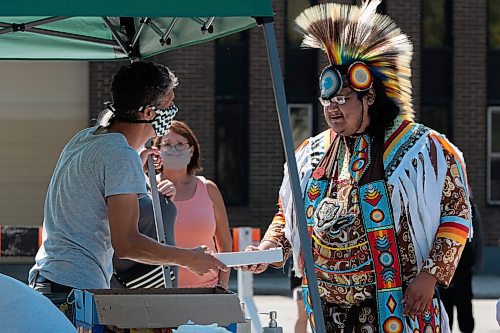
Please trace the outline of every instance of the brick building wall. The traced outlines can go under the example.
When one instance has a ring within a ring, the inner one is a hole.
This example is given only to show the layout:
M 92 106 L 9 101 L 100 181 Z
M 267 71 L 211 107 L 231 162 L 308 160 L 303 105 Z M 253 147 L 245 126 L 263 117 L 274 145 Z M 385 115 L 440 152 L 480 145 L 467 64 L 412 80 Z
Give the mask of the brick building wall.
M 415 114 L 418 120 L 420 108 L 420 96 L 421 74 L 420 58 L 421 48 L 421 16 L 414 14 L 422 12 L 420 7 L 421 1 L 419 0 L 385 0 L 387 13 L 398 25 L 403 33 L 407 34 L 412 42 L 414 51 L 412 63 L 412 75 L 413 97 L 413 102 Z
M 263 32 L 261 28 L 252 29 L 250 43 L 250 150 L 250 200 L 251 219 L 248 224 L 266 226 L 270 222 L 273 215 L 276 211 L 276 204 L 278 192 L 282 177 L 284 156 L 271 78 L 269 65 Z M 274 27 L 276 33 L 282 72 L 284 71 L 284 9 L 285 5 L 284 0 L 273 1 L 273 9 L 276 14 Z
M 453 122 L 455 137 L 455 144 L 460 147 L 466 160 L 469 179 L 475 201 L 478 205 L 482 220 L 482 232 L 485 245 L 496 247 L 500 246 L 500 208 L 496 206 L 489 206 L 486 202 L 486 187 L 487 181 L 486 177 L 487 123 L 487 74 L 487 0 L 479 0 L 472 2 L 464 0 L 454 0 L 454 40 L 455 44 L 454 61 L 454 113 Z M 465 79 L 468 84 L 463 84 Z
M 122 65 L 129 63 L 126 61 L 120 61 L 118 62 L 89 62 L 89 121 L 93 122 L 104 109 L 103 103 L 107 101 L 111 101 L 110 88 L 112 77 Z
M 203 169 L 202 174 L 210 179 L 214 178 L 214 94 L 214 42 L 210 42 L 181 49 L 154 57 L 152 61 L 163 63 L 173 70 L 179 79 L 179 84 L 175 91 L 175 102 L 179 109 L 176 119 L 186 121 L 193 130 L 199 140 L 201 148 L 201 161 Z

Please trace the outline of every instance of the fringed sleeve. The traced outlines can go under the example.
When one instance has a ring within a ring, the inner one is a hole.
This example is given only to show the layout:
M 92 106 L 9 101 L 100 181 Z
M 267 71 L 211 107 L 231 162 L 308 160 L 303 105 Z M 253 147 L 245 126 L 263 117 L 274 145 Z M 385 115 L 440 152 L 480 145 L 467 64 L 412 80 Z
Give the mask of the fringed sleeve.
M 430 253 L 424 263 L 423 269 L 437 278 L 439 284 L 446 287 L 450 284 L 465 244 L 471 231 L 471 214 L 467 184 L 466 172 L 461 153 L 445 139 L 437 135 L 433 135 L 433 142 L 436 149 L 442 149 L 446 160 L 446 174 L 440 203 L 441 213 L 440 221 Z M 436 169 L 443 166 L 435 165 Z

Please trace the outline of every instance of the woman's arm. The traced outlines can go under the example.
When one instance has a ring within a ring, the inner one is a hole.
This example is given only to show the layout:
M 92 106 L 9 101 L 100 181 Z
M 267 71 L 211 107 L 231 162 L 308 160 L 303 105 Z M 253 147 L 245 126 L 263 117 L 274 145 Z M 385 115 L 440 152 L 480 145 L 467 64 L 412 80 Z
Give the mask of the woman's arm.
M 209 196 L 213 204 L 216 223 L 215 240 L 218 252 L 231 252 L 233 243 L 229 228 L 229 224 L 224 202 L 221 194 L 217 186 L 214 182 L 207 180 L 206 185 Z M 227 289 L 230 275 L 230 271 L 224 272 L 220 270 L 218 284 Z

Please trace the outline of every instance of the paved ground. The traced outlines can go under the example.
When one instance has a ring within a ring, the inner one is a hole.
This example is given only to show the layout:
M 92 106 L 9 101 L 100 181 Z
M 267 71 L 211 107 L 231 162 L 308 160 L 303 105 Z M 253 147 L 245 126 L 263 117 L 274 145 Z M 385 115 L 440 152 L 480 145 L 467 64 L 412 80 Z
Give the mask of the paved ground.
M 268 312 L 273 310 L 278 312 L 278 323 L 283 329 L 283 333 L 293 333 L 294 322 L 296 317 L 296 304 L 291 297 L 284 296 L 258 295 L 254 299 L 259 312 Z M 495 308 L 496 300 L 491 300 L 475 299 L 473 302 L 473 308 L 476 325 L 474 332 L 477 333 L 500 333 L 500 328 L 495 319 Z M 460 333 L 456 322 L 453 328 L 453 333 Z M 262 316 L 260 321 L 264 324 L 267 322 L 266 317 Z
M 254 276 L 254 283 L 255 303 L 259 312 L 268 312 L 273 310 L 278 312 L 278 324 L 283 327 L 283 333 L 293 333 L 293 329 L 297 311 L 295 302 L 290 296 L 288 277 L 281 270 L 269 270 L 264 274 Z M 496 314 L 496 302 L 500 297 L 500 276 L 483 276 L 475 276 L 473 280 L 473 290 L 475 299 L 473 301 L 473 308 L 476 325 L 474 333 L 500 333 L 500 328 L 495 318 Z M 233 274 L 229 285 L 232 290 L 236 290 L 236 281 Z M 453 326 L 453 333 L 460 333 L 457 322 Z M 260 319 L 263 325 L 267 323 L 267 317 L 263 314 Z

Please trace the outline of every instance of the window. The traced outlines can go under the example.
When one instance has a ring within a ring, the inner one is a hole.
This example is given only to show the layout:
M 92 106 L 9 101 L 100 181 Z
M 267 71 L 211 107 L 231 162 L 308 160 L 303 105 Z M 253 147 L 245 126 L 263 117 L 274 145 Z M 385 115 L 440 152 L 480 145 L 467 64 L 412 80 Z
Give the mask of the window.
M 500 77 L 500 0 L 488 0 L 488 40 L 487 63 L 487 101 L 489 106 L 487 112 L 487 182 L 486 186 L 487 190 L 487 204 L 500 205 L 500 105 L 500 89 L 498 85 L 498 81 Z
M 488 43 L 487 66 L 487 97 L 489 105 L 500 105 L 500 90 L 498 85 L 498 81 L 500 78 L 500 0 L 488 0 Z
M 247 203 L 248 195 L 248 144 L 249 140 L 248 135 L 248 107 L 239 101 L 220 101 L 216 103 L 216 175 L 217 183 L 224 198 L 225 203 L 229 205 L 243 205 Z
M 312 104 L 289 104 L 288 109 L 290 117 L 294 147 L 296 148 L 306 139 L 312 136 L 313 132 L 313 108 Z
M 316 124 L 318 103 L 316 103 L 319 92 L 318 79 L 318 50 L 314 49 L 304 49 L 300 47 L 302 40 L 302 36 L 296 29 L 295 18 L 305 9 L 316 4 L 318 1 L 300 0 L 288 0 L 286 4 L 285 74 L 285 78 L 284 82 L 287 100 L 290 104 L 289 108 L 292 118 L 296 112 L 301 114 L 299 118 L 304 119 L 302 116 L 303 110 L 310 108 L 308 112 L 308 138 L 316 129 Z M 298 143 L 300 144 L 305 137 Z
M 421 113 L 421 122 L 426 125 L 452 138 L 452 109 L 453 91 L 452 87 L 453 83 L 453 62 L 452 64 L 453 53 L 451 33 L 452 29 L 451 10 L 451 0 L 422 0 L 422 46 Z
M 449 114 L 449 107 L 445 106 L 433 105 L 422 105 L 421 111 L 422 119 L 425 119 L 425 125 L 441 133 L 447 134 L 451 132 Z
M 248 93 L 249 65 L 248 32 L 244 32 L 219 39 L 215 43 L 216 52 L 215 71 L 215 156 L 215 179 L 227 205 L 246 205 L 248 201 L 249 166 L 248 162 L 249 146 L 249 122 Z
M 424 48 L 441 48 L 449 46 L 450 40 L 449 36 L 450 32 L 447 25 L 449 22 L 447 10 L 448 5 L 446 0 L 423 0 L 422 7 L 423 16 L 422 14 L 423 28 L 423 40 Z
M 487 199 L 489 204 L 500 205 L 500 106 L 488 107 L 488 138 L 487 145 L 488 143 L 487 158 Z
M 500 49 L 500 0 L 488 0 L 488 40 L 490 49 Z

